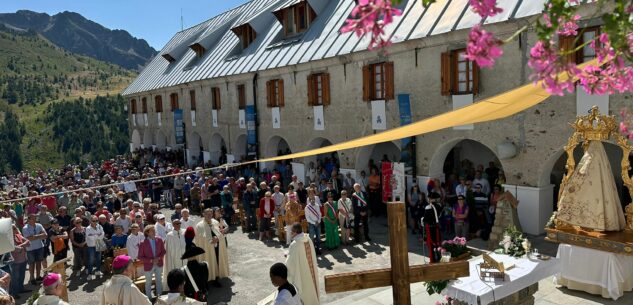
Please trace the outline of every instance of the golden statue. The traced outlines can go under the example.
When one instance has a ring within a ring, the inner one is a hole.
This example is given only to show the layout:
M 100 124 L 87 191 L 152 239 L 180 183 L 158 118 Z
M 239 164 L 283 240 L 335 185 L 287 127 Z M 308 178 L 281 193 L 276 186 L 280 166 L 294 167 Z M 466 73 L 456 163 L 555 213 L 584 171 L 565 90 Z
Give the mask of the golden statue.
M 627 227 L 625 228 L 628 230 L 633 230 L 633 203 L 631 203 L 627 205 L 625 210 L 626 210 L 625 214 L 626 214 Z

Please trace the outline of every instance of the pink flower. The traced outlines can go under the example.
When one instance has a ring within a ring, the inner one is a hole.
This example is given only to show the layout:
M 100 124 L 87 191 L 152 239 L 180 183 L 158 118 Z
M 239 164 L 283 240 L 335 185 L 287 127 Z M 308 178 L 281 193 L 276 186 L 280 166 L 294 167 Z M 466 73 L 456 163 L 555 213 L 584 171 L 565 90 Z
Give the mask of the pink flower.
M 625 134 L 629 133 L 628 132 L 628 128 L 624 122 L 620 122 L 619 129 L 620 127 L 620 133 Z
M 565 91 L 574 92 L 574 84 L 571 76 L 566 80 L 562 80 L 558 75 L 565 72 L 571 75 L 576 75 L 578 69 L 574 63 L 563 63 L 558 54 L 554 49 L 552 42 L 546 43 L 539 40 L 530 51 L 530 57 L 528 61 L 528 66 L 532 68 L 533 72 L 530 77 L 535 83 L 541 80 L 541 84 L 550 94 L 563 96 Z
M 503 53 L 503 51 L 499 46 L 500 42 L 495 38 L 493 34 L 481 29 L 480 25 L 477 25 L 472 28 L 470 32 L 465 56 L 468 60 L 475 61 L 479 67 L 491 67 L 495 64 L 495 59 L 500 57 Z
M 469 0 L 470 5 L 472 10 L 483 18 L 495 16 L 499 13 L 503 12 L 503 9 L 497 7 L 497 0 Z
M 580 20 L 581 16 L 579 15 L 575 15 L 568 20 L 559 19 L 559 27 L 558 31 L 559 35 L 566 36 L 573 36 L 578 34 L 577 30 L 578 26 L 577 21 Z
M 368 48 L 371 50 L 377 47 L 384 47 L 389 45 L 391 41 L 383 39 L 384 27 L 393 22 L 393 17 L 402 15 L 401 10 L 392 7 L 391 0 L 359 0 L 358 4 L 351 12 L 352 17 L 346 20 L 346 24 L 341 29 L 341 33 L 345 33 L 353 31 L 359 37 L 364 35 L 371 34 L 371 40 Z

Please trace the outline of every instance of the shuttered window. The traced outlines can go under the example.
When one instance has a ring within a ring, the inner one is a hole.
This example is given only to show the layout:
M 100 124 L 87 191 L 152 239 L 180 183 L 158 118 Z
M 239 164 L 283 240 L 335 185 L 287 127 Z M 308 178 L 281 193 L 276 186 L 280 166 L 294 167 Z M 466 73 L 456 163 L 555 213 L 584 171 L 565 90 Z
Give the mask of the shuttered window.
M 479 68 L 475 63 L 463 58 L 466 52 L 465 48 L 444 53 L 441 56 L 441 95 L 462 94 L 478 94 L 479 84 Z
M 320 73 L 318 74 L 313 74 L 309 75 L 307 80 L 308 86 L 308 106 L 315 106 L 322 105 L 326 106 L 330 104 L 330 78 L 328 73 Z
M 267 107 L 284 107 L 284 88 L 283 79 L 274 79 L 276 80 L 271 80 L 267 82 Z
M 384 62 L 382 63 L 373 64 L 363 67 L 363 100 L 367 101 L 376 100 L 392 100 L 395 98 L 394 91 L 394 69 L 393 62 Z
M 137 106 L 136 99 L 132 99 L 130 102 L 130 111 L 132 114 L 136 114 L 137 112 Z
M 238 85 L 237 88 L 237 93 L 239 109 L 245 109 L 246 107 L 246 98 L 245 85 Z
M 170 102 L 171 110 L 172 112 L 179 108 L 178 95 L 177 93 L 174 93 L 170 94 Z
M 162 101 L 162 96 L 160 95 L 156 96 L 155 97 L 155 109 L 157 113 L 159 113 L 163 112 Z
M 147 98 L 143 97 L 142 100 L 142 112 L 144 113 L 148 113 Z
M 214 87 L 212 88 L 211 89 L 211 95 L 212 109 L 215 110 L 220 110 L 221 108 L 220 89 L 219 87 Z
M 190 110 L 196 110 L 196 94 L 195 90 L 191 90 L 189 91 L 190 97 Z

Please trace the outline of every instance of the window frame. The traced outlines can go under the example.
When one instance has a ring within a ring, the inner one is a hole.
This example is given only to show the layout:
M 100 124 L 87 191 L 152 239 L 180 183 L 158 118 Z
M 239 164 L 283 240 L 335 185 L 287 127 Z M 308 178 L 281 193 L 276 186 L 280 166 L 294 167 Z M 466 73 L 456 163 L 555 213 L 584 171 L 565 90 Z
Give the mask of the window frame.
M 197 106 L 196 103 L 196 93 L 195 89 L 189 91 L 190 99 L 190 110 L 195 111 L 196 111 Z
M 381 62 L 379 63 L 369 64 L 370 74 L 370 78 L 369 82 L 370 88 L 369 87 L 370 97 L 371 100 L 384 100 L 385 98 L 386 81 L 385 72 L 385 62 Z M 380 67 L 381 72 L 380 75 L 380 89 L 377 88 L 377 83 L 376 79 L 377 77 L 376 73 L 377 67 Z M 379 95 L 377 93 L 379 89 Z
M 221 101 L 220 88 L 218 87 L 212 87 L 211 90 L 211 109 L 214 110 L 220 110 L 221 108 Z
M 585 43 L 584 38 L 584 34 L 589 32 L 593 32 L 596 38 L 601 35 L 600 26 L 592 26 L 590 27 L 586 27 L 578 30 L 578 35 L 573 37 L 575 40 L 577 36 L 577 41 L 574 47 L 579 47 Z M 587 45 L 580 49 L 576 53 L 576 63 L 579 64 L 589 61 L 597 57 L 597 53 L 596 55 L 594 50 L 594 56 L 585 56 L 584 52 L 586 48 L 592 48 L 588 45 Z M 599 46 L 601 41 L 597 40 L 596 44 Z
M 280 79 L 272 79 L 267 82 L 267 106 L 272 108 L 273 107 L 285 107 L 284 96 L 284 92 L 283 79 L 279 78 Z
M 451 90 L 452 94 L 472 94 L 476 91 L 474 90 L 475 84 L 475 68 L 475 63 L 459 55 L 466 54 L 466 48 L 461 49 L 451 50 Z M 466 76 L 466 81 L 459 81 L 459 75 L 463 72 Z M 459 63 L 465 63 L 466 71 L 461 71 L 459 67 Z M 465 84 L 465 90 L 460 90 L 460 84 Z
M 179 107 L 178 93 L 175 92 L 170 94 L 170 107 L 172 112 L 173 112 L 177 109 L 181 109 Z
M 329 73 L 322 72 L 320 73 L 315 73 L 308 75 L 307 81 L 308 83 L 308 106 L 326 106 L 330 104 L 330 78 Z M 319 90 L 319 84 L 321 85 Z
M 138 110 L 137 107 L 137 103 L 136 99 L 131 99 L 130 102 L 130 113 L 132 114 L 136 114 Z
M 144 97 L 141 99 L 142 107 L 142 113 L 146 114 L 147 112 L 148 114 L 148 110 L 147 99 L 148 98 Z
M 162 95 L 158 95 L 154 97 L 155 103 L 155 111 L 158 113 L 162 113 L 163 111 L 162 99 Z
M 238 109 L 245 109 L 246 107 L 246 89 L 244 84 L 238 84 L 236 88 L 237 92 L 238 105 Z

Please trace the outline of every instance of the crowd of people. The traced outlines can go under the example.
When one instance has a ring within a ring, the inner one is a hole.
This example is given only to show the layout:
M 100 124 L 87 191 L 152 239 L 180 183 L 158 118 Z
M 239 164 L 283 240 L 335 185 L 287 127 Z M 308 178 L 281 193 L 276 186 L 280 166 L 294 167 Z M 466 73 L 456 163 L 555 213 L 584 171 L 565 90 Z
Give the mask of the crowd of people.
M 44 272 L 52 255 L 52 262 L 66 259 L 71 249 L 73 276 L 96 280 L 106 272 L 114 274 L 108 285 L 131 281 L 141 274 L 145 276 L 145 296 L 149 299 L 162 296 L 164 286 L 169 286 L 169 276 L 172 270 L 187 270 L 184 292 L 189 297 L 204 301 L 208 281 L 218 287 L 221 278 L 229 276 L 227 239 L 231 226 L 239 224 L 242 216 L 244 231 L 257 231 L 260 240 L 271 239 L 274 234 L 289 246 L 299 237 L 314 248 L 315 255 L 321 255 L 322 247 L 331 250 L 354 243 L 369 241 L 369 217 L 379 217 L 386 213 L 386 205 L 382 202 L 380 168 L 372 159 L 368 164 L 369 177 L 363 170 L 355 180 L 350 174 L 341 175 L 335 155 L 310 163 L 306 170 L 305 184 L 292 173 L 292 168 L 287 161 L 279 161 L 270 169 L 258 170 L 252 166 L 209 170 L 198 168 L 191 170 L 184 167 L 177 151 L 154 151 L 142 148 L 130 156 L 122 156 L 99 163 L 66 166 L 58 170 L 24 172 L 0 178 L 2 210 L 0 217 L 12 219 L 15 250 L 0 256 L 0 289 L 17 298 L 25 291 L 25 277 L 28 269 L 31 286 L 45 283 Z M 424 191 L 415 181 L 406 197 L 410 217 L 409 224 L 413 233 L 424 232 L 429 246 L 453 235 L 468 237 L 471 232 L 484 237 L 494 219 L 494 207 L 504 175 L 491 163 L 489 168 L 465 169 L 456 180 L 452 174 L 444 184 L 432 179 Z M 283 286 L 281 266 L 273 270 L 279 286 Z M 120 256 L 129 259 L 129 264 L 114 264 Z M 196 223 L 191 218 L 192 214 L 201 215 L 203 219 Z M 174 212 L 167 216 L 160 211 L 168 207 Z M 288 271 L 292 278 L 293 267 L 288 266 Z

